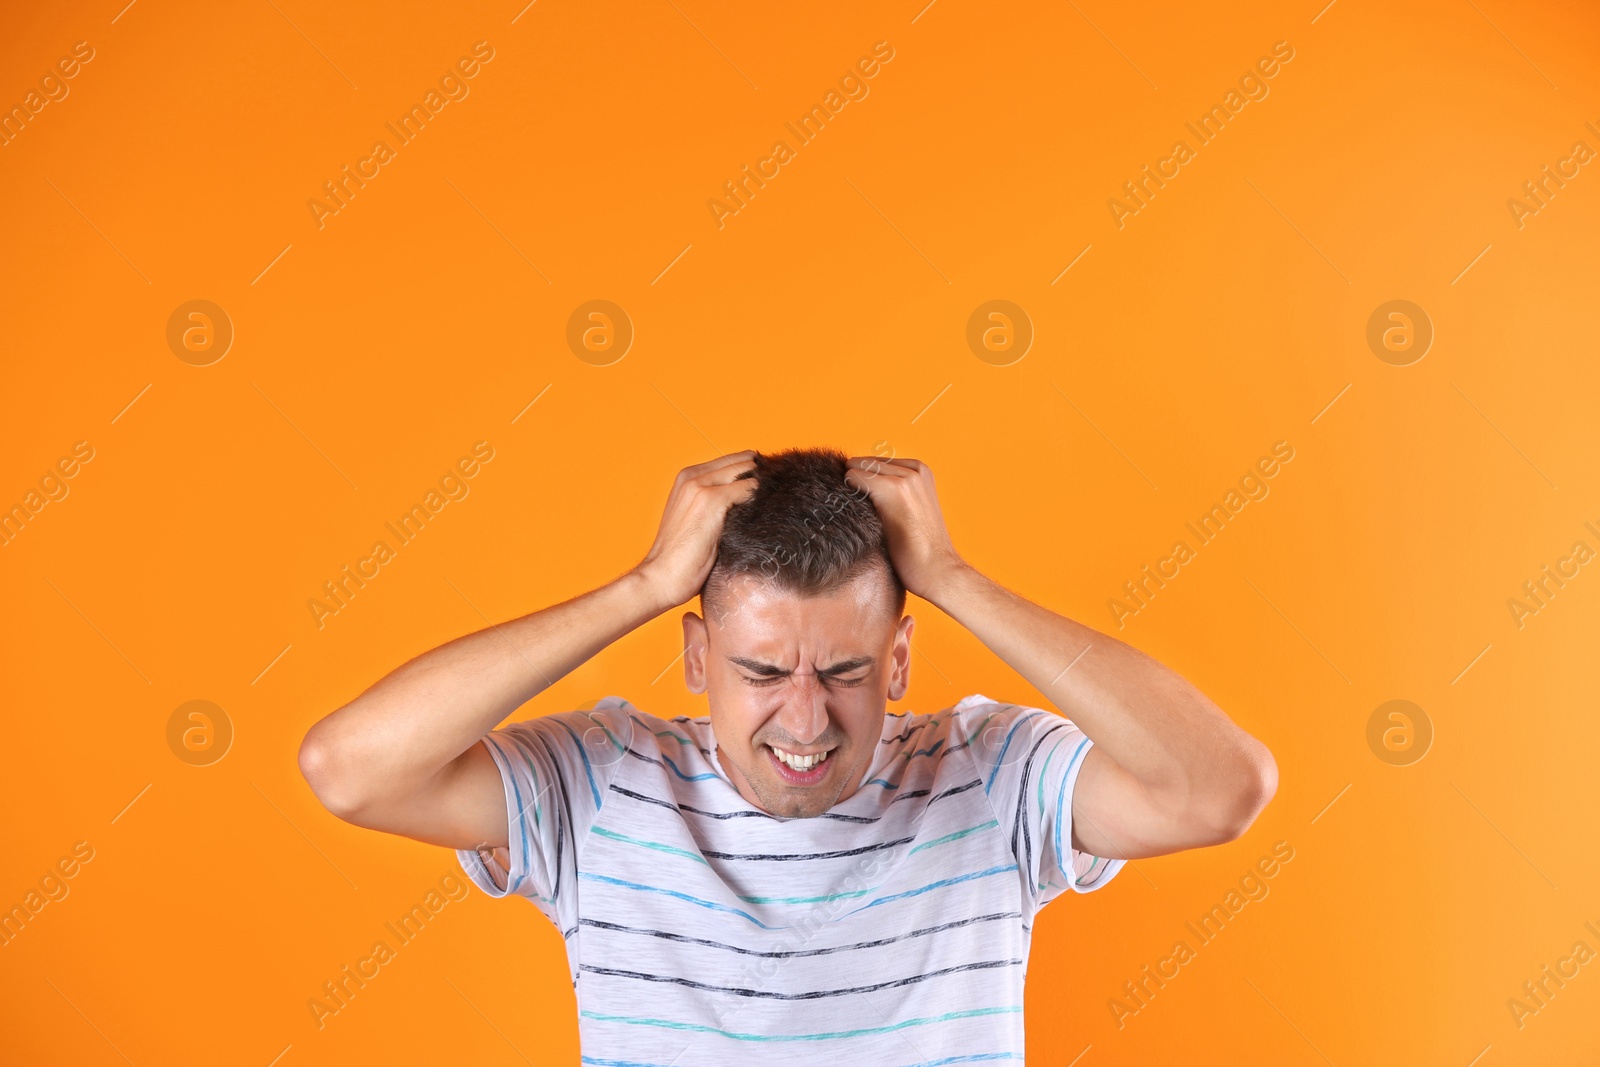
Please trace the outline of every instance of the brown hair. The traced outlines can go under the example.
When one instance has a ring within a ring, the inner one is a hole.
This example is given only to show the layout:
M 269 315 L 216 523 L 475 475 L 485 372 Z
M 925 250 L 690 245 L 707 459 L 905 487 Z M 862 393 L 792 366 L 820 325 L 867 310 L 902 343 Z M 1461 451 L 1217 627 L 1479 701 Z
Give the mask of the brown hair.
M 755 453 L 755 467 L 739 477 L 757 479 L 757 487 L 747 500 L 731 506 L 726 513 L 716 560 L 701 591 L 702 607 L 709 619 L 714 608 L 719 625 L 727 613 L 719 608 L 731 578 L 748 574 L 769 585 L 805 596 L 826 594 L 872 570 L 882 570 L 889 585 L 894 619 L 903 613 L 907 591 L 892 566 L 883 524 L 868 494 L 851 486 L 845 479 L 847 456 L 836 448 L 795 448 L 772 454 Z

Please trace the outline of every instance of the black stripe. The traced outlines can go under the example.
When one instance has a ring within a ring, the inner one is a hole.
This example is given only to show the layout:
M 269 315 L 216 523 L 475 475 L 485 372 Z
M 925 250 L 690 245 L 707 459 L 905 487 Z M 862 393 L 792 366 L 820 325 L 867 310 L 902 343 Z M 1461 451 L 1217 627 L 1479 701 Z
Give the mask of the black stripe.
M 959 744 L 951 747 L 950 751 L 956 751 L 961 749 L 970 747 L 978 737 L 982 736 L 984 726 L 991 719 L 995 717 L 997 713 L 991 712 L 982 719 L 978 724 L 978 728 L 977 732 L 966 735 L 966 740 Z
M 613 931 L 646 935 L 677 942 L 716 948 L 754 957 L 786 959 L 825 955 L 840 952 L 884 946 L 915 937 L 923 936 L 980 923 L 1021 917 L 1020 910 L 984 915 L 945 923 L 912 931 L 901 935 L 860 943 L 816 949 L 765 951 L 750 949 L 711 940 L 646 928 L 638 928 L 587 918 L 579 918 L 580 925 Z
M 630 721 L 644 727 L 649 734 L 653 737 L 657 736 L 655 731 L 646 723 L 635 714 L 629 714 Z M 690 738 L 691 743 L 689 747 L 693 747 L 705 756 L 710 757 L 710 749 L 693 745 Z M 678 746 L 680 750 L 685 747 L 683 741 L 674 734 L 673 739 Z M 658 749 L 661 741 L 657 740 Z M 630 729 L 630 737 L 633 735 Z
M 674 811 L 678 810 L 676 805 L 637 793 L 612 783 L 608 786 L 610 790 L 634 799 Z
M 714 819 L 725 819 L 747 817 L 756 817 L 779 821 L 787 821 L 756 809 L 728 812 L 710 812 L 685 804 L 677 804 L 648 796 L 611 783 L 607 787 L 612 791 L 639 801 L 679 812 L 686 812 Z M 869 817 L 827 812 L 816 817 L 860 824 L 869 824 L 880 820 L 881 816 Z M 924 810 L 937 801 L 982 785 L 980 778 L 948 789 L 931 798 Z M 928 796 L 931 789 L 919 789 L 901 793 L 892 798 L 891 803 Z M 631 753 L 649 762 L 658 762 L 637 753 Z
M 779 821 L 777 817 L 756 809 L 728 812 L 710 812 L 684 804 L 676 804 L 651 797 L 630 790 L 615 784 L 610 784 L 609 789 L 636 800 L 679 812 L 687 812 L 711 818 L 724 819 L 746 817 L 756 817 Z M 830 813 L 825 813 L 817 817 L 856 823 L 870 823 L 878 821 L 878 817 L 867 817 Z
M 701 849 L 701 854 L 708 857 L 731 860 L 772 861 L 786 861 L 843 858 L 894 847 L 914 841 L 915 835 L 891 841 L 878 843 L 851 849 L 809 854 L 740 854 L 719 852 Z
M 549 744 L 541 740 L 550 756 L 550 766 L 560 794 L 561 810 L 557 813 L 557 839 L 556 862 L 552 876 L 551 901 L 553 908 L 559 899 L 564 873 L 562 864 L 566 827 L 572 824 L 572 815 L 570 799 L 565 785 L 564 778 L 559 769 L 559 763 L 549 751 Z
M 978 778 L 964 784 L 950 788 L 930 799 L 927 806 L 931 807 L 932 803 L 944 798 L 950 796 L 978 787 L 982 785 L 982 779 Z
M 951 974 L 970 971 L 1022 965 L 1021 959 L 976 962 L 945 968 L 906 978 L 864 986 L 800 993 L 783 993 L 734 987 L 717 986 L 682 978 L 606 968 L 585 964 L 580 966 L 580 970 L 597 974 L 678 985 L 700 990 L 748 997 L 787 1001 L 801 1001 L 856 994 L 860 994 L 901 987 Z
M 1016 812 L 1012 840 L 1012 850 L 1023 871 L 1028 873 L 1031 894 L 1037 896 L 1038 886 L 1032 875 L 1033 870 L 1032 863 L 1031 820 L 1026 818 L 1027 808 L 1028 786 L 1033 763 L 1043 743 L 1053 733 L 1068 726 L 1064 721 L 1048 728 L 1038 737 L 1023 766 L 1020 787 L 1018 791 Z M 1023 856 L 1017 857 L 1017 842 L 1019 829 L 1023 845 Z
M 975 779 L 970 782 L 950 788 L 932 797 L 924 807 L 924 811 L 937 801 L 982 785 L 982 779 Z M 891 803 L 907 799 L 911 799 L 928 795 L 931 791 L 929 788 L 905 792 L 894 797 Z

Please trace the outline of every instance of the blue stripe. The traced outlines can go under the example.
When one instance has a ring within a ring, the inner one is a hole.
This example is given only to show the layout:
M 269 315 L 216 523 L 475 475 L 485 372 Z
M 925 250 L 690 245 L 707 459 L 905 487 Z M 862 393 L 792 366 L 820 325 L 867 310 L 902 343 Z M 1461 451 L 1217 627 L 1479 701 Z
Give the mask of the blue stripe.
M 963 830 L 954 832 L 916 846 L 911 849 L 908 855 L 913 854 L 925 848 L 953 841 L 985 829 L 993 828 L 999 825 L 997 819 L 992 819 L 986 823 Z
M 525 879 L 527 867 L 526 860 L 531 848 L 528 836 L 526 818 L 518 818 L 518 825 L 521 841 L 521 854 L 524 859 L 523 875 Z M 510 776 L 514 798 L 519 812 L 523 811 L 519 788 L 516 781 L 516 777 L 513 772 Z M 524 878 L 520 878 L 513 882 L 508 877 L 507 886 L 507 892 L 515 892 Z
M 768 925 L 742 909 L 699 898 L 677 891 L 584 871 L 579 871 L 579 879 L 668 896 L 708 909 L 741 916 L 764 930 L 794 929 L 793 925 Z M 1015 865 L 1007 866 L 1002 865 L 981 871 L 939 880 L 914 889 L 878 898 L 839 917 L 844 918 L 880 905 L 923 894 L 932 890 L 976 879 L 1016 871 Z M 759 903 L 775 900 L 779 903 L 808 903 L 812 899 L 757 898 L 739 897 L 744 902 Z M 862 893 L 837 894 L 840 897 L 858 896 Z
M 785 1035 L 771 1035 L 735 1032 L 704 1025 L 649 1018 L 607 1015 L 585 1010 L 579 1011 L 581 1017 L 599 1021 L 659 1027 L 676 1030 L 715 1034 L 736 1040 L 758 1042 L 814 1041 L 850 1038 L 894 1032 L 908 1027 L 972 1017 L 1023 1012 L 1022 1005 L 974 1009 L 945 1013 L 937 1016 L 917 1018 L 885 1026 L 809 1034 Z
M 717 779 L 719 776 L 713 772 L 709 772 L 697 775 L 687 775 L 662 751 L 661 756 L 664 761 L 679 778 L 690 782 Z
M 1039 714 L 1046 714 L 1042 712 L 1032 712 L 1019 718 L 1008 733 L 1006 739 L 991 771 L 985 786 L 986 796 L 990 791 L 994 780 L 1016 733 L 1024 724 Z
M 945 743 L 945 739 L 941 739 L 927 749 L 903 754 L 896 758 L 909 762 L 914 757 L 932 755 Z M 898 788 L 904 781 L 903 772 L 901 782 L 890 782 L 883 778 L 872 779 L 862 784 L 877 784 L 885 788 Z M 899 770 L 904 771 L 906 767 L 902 766 Z
M 578 877 L 582 880 L 594 881 L 630 889 L 661 894 L 685 901 L 709 909 L 734 914 L 744 918 L 763 929 L 770 930 L 788 929 L 787 927 L 773 926 L 763 923 L 748 912 L 715 902 L 703 900 L 680 892 L 628 881 L 608 876 L 579 871 Z
M 528 767 L 533 786 L 538 787 L 539 783 L 539 774 L 531 758 L 519 748 L 518 753 Z M 542 806 L 539 801 L 543 789 L 536 795 L 533 802 L 534 823 L 536 829 L 542 828 Z M 521 807 L 519 798 L 519 811 L 526 810 Z
M 559 724 L 572 736 L 577 750 L 582 759 L 584 767 L 593 796 L 597 812 L 602 804 L 600 793 L 596 785 L 588 757 L 581 739 L 564 721 Z
M 1023 1055 L 1013 1052 L 995 1052 L 964 1055 L 943 1058 L 911 1065 L 906 1067 L 947 1067 L 947 1065 L 1008 1060 L 1021 1060 Z M 665 1065 L 582 1056 L 579 1063 L 596 1067 L 681 1067 L 681 1065 Z
M 1014 872 L 1017 868 L 1014 864 L 1009 866 L 1004 865 L 977 872 L 936 881 L 915 889 L 876 899 L 846 914 L 843 918 L 882 904 L 922 894 L 937 888 L 999 874 Z
M 742 896 L 738 897 L 741 901 L 754 904 L 804 904 L 830 902 L 834 900 L 854 898 L 863 896 L 874 891 L 880 887 L 869 887 L 868 889 L 810 897 L 772 897 Z
M 517 822 L 522 847 L 521 854 L 523 861 L 523 871 L 522 876 L 514 881 L 509 877 L 511 872 L 507 872 L 506 893 L 521 892 L 518 888 L 526 880 L 529 867 L 528 858 L 531 851 L 531 847 L 528 835 L 526 818 L 518 817 Z M 507 776 L 512 786 L 513 798 L 516 804 L 519 815 L 525 810 L 522 803 L 514 769 L 503 751 L 499 751 L 499 745 L 498 740 L 494 746 L 501 759 L 505 760 L 507 769 Z M 549 904 L 553 903 L 552 899 L 535 893 L 536 898 Z M 486 867 L 480 855 L 477 862 Z M 534 783 L 537 784 L 537 776 Z
M 1054 837 L 1055 853 L 1058 867 L 1069 882 L 1075 882 L 1075 876 L 1067 871 L 1063 863 L 1062 838 L 1062 815 L 1064 799 L 1067 783 L 1072 780 L 1074 769 L 1090 742 L 1089 738 L 1085 737 L 1073 754 L 1062 775 L 1058 795 L 1054 827 Z

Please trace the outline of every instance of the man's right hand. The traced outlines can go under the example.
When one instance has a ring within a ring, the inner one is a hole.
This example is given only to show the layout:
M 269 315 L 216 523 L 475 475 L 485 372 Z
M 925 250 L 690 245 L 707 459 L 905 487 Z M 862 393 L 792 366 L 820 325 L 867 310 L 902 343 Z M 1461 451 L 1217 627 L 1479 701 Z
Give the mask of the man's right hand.
M 746 450 L 682 469 L 674 482 L 655 541 L 646 557 L 634 568 L 657 593 L 663 611 L 684 604 L 698 594 L 715 562 L 726 513 L 731 505 L 746 501 L 755 489 L 756 479 L 738 477 L 755 468 L 754 450 Z

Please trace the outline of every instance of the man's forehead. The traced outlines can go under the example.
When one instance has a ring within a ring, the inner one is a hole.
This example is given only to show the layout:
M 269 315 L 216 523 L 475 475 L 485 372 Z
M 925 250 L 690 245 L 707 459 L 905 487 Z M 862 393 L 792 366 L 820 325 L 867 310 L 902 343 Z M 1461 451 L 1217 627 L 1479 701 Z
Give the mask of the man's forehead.
M 751 660 L 786 667 L 829 667 L 843 660 L 874 656 L 885 635 L 864 620 L 792 619 L 777 617 L 748 617 L 724 628 L 717 635 L 717 651 L 726 658 Z
M 761 625 L 783 620 L 789 623 L 813 624 L 824 619 L 829 627 L 837 627 L 840 616 L 849 616 L 854 629 L 874 629 L 881 623 L 893 624 L 890 591 L 879 573 L 868 571 L 826 592 L 804 593 L 784 587 L 761 575 L 741 574 L 729 579 L 720 597 L 715 613 L 722 625 L 744 619 Z

